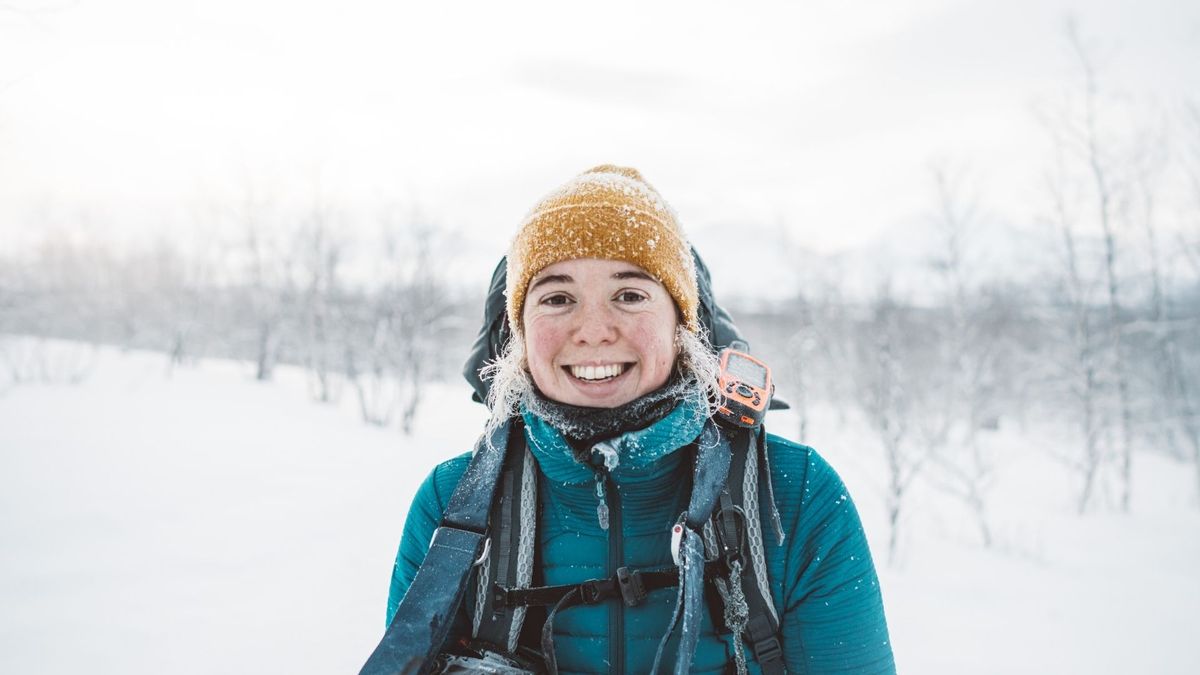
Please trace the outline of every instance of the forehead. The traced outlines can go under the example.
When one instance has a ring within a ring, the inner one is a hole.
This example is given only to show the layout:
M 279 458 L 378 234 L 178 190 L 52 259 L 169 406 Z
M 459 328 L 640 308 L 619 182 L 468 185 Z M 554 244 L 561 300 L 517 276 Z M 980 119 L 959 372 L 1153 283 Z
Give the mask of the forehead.
M 532 286 L 543 280 L 567 283 L 581 283 L 584 279 L 595 281 L 607 278 L 612 279 L 636 279 L 640 278 L 653 283 L 659 283 L 657 279 L 643 268 L 635 264 L 625 261 L 588 258 L 562 261 L 548 266 L 539 271 L 530 282 Z M 552 280 L 546 278 L 556 277 Z

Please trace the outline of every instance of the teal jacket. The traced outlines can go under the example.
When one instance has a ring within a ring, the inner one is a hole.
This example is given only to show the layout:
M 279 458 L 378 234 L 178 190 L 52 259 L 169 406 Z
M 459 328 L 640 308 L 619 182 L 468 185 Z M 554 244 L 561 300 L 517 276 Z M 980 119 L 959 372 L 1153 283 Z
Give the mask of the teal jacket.
M 858 514 L 839 476 L 813 449 L 767 434 L 772 478 L 785 536 L 783 546 L 777 540 L 766 503 L 761 504 L 765 552 L 773 599 L 781 621 L 781 641 L 789 674 L 895 672 L 878 581 Z M 610 505 L 621 508 L 622 564 L 634 568 L 670 568 L 670 529 L 688 504 L 691 466 L 686 452 L 676 452 L 695 439 L 705 421 L 686 403 L 655 424 L 612 441 L 620 463 L 610 471 L 619 495 L 607 495 Z M 526 440 L 540 470 L 538 544 L 544 585 L 558 585 L 611 576 L 609 536 L 618 535 L 600 528 L 595 469 L 578 461 L 559 432 L 541 419 L 526 414 Z M 622 673 L 649 673 L 658 642 L 669 624 L 677 592 L 672 588 L 652 592 L 643 604 L 630 609 L 618 600 L 566 609 L 555 619 L 554 639 L 560 673 L 617 672 L 610 664 L 614 654 L 624 659 Z M 418 490 L 406 522 L 391 581 L 387 618 L 389 623 L 418 568 L 449 499 L 469 461 L 469 453 L 439 464 Z M 707 609 L 691 672 L 722 673 L 733 660 L 732 636 L 717 634 Z M 674 660 L 676 639 L 663 654 L 668 665 Z M 610 635 L 610 626 L 623 625 L 623 635 Z M 747 649 L 751 672 L 759 672 Z

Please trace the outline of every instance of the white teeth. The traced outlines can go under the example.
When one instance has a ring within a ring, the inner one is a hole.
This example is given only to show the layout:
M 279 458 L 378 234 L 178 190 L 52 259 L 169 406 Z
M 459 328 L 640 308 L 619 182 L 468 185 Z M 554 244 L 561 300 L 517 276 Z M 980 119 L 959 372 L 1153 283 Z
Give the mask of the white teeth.
M 612 378 L 622 373 L 624 369 L 623 364 L 611 364 L 600 366 L 571 366 L 572 375 L 579 379 L 590 380 L 600 380 Z

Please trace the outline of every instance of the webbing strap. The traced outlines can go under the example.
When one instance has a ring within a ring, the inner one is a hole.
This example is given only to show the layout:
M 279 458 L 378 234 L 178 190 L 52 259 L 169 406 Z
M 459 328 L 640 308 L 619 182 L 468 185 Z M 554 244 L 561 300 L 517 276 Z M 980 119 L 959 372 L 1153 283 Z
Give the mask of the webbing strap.
M 469 572 L 482 544 L 483 535 L 450 527 L 438 527 L 423 564 L 418 571 L 384 636 L 361 670 L 359 675 L 393 675 L 426 672 L 446 639 L 456 611 L 461 601 Z
M 579 591 L 573 604 L 594 604 L 611 599 L 620 599 L 629 607 L 638 606 L 651 591 L 678 586 L 678 568 L 659 570 L 632 570 L 623 566 L 611 577 L 604 579 L 592 579 L 580 583 L 524 588 L 506 588 L 498 584 L 492 586 L 492 604 L 498 608 L 525 606 L 554 606 L 573 591 Z M 723 560 L 714 560 L 706 563 L 704 576 L 707 581 L 728 573 Z
M 678 626 L 680 633 L 675 665 L 675 673 L 685 673 L 689 671 L 699 636 L 701 622 L 705 565 L 702 538 L 699 532 L 712 515 L 728 476 L 731 458 L 730 444 L 726 434 L 721 431 L 714 419 L 709 417 L 696 441 L 697 446 L 692 490 L 680 538 L 673 545 L 680 576 L 680 588 L 677 596 L 676 613 L 659 643 L 652 671 L 656 673 L 665 646 Z
M 690 529 L 698 531 L 711 516 L 728 476 L 731 462 L 731 446 L 726 434 L 722 432 L 713 419 L 709 417 L 696 441 L 697 450 L 692 491 L 689 502 L 686 523 Z
M 360 671 L 360 675 L 398 675 L 428 671 L 446 639 L 464 594 L 468 575 L 482 548 L 488 513 L 498 479 L 498 475 L 510 437 L 519 435 L 519 425 L 511 421 L 496 429 L 490 438 L 480 438 L 466 471 L 455 490 L 425 557 L 382 639 Z M 518 427 L 518 434 L 510 434 L 510 427 Z
M 766 566 L 762 548 L 765 544 L 762 538 L 761 508 L 756 508 L 752 516 L 756 522 L 761 547 L 756 551 L 751 551 L 751 563 L 746 570 L 748 614 L 748 620 L 744 634 L 764 675 L 781 675 L 786 673 L 782 647 L 778 637 L 779 625 L 773 602 L 769 595 L 764 595 L 764 588 L 769 588 L 768 579 L 759 577 L 766 574 Z M 745 460 L 745 472 L 755 471 L 754 488 L 757 496 L 761 494 L 761 485 L 765 480 L 772 516 L 778 535 L 782 540 L 782 531 L 774 501 L 772 482 L 766 457 L 765 435 L 761 433 L 749 437 Z M 766 473 L 758 473 L 761 466 Z M 764 461 L 759 462 L 760 451 Z
M 493 583 L 508 587 L 516 586 L 518 582 L 518 560 L 521 534 L 522 478 L 525 469 L 526 455 L 523 443 L 514 442 L 505 461 L 505 467 L 501 475 L 500 492 L 494 499 L 490 520 L 491 553 L 486 563 L 489 567 L 487 576 Z M 477 639 L 502 647 L 509 651 L 515 651 L 516 645 L 511 643 L 514 636 L 513 624 L 518 619 L 513 612 L 501 612 L 486 595 L 481 593 L 479 597 L 484 600 L 483 606 L 474 608 L 479 617 Z
M 724 553 L 732 563 L 734 558 L 745 559 L 748 564 L 742 565 L 742 586 L 748 610 L 747 621 L 743 634 L 763 672 L 772 675 L 780 675 L 786 672 L 781 645 L 778 639 L 779 626 L 774 614 L 772 600 L 762 595 L 765 584 L 760 584 L 759 571 L 765 572 L 765 561 L 753 559 L 762 555 L 761 549 L 755 550 L 746 543 L 746 530 L 750 525 L 749 519 L 760 520 L 760 512 L 756 499 L 747 499 L 746 489 L 753 489 L 757 498 L 763 478 L 770 482 L 770 476 L 757 475 L 758 463 L 758 434 L 746 431 L 734 434 L 732 466 L 721 499 L 722 508 L 714 517 L 714 526 L 719 534 Z M 728 512 L 736 507 L 742 518 L 732 518 Z M 747 481 L 747 473 L 753 473 L 751 480 Z M 742 508 L 749 503 L 755 508 Z M 761 522 L 757 526 L 761 534 Z
M 480 438 L 469 464 L 450 499 L 442 518 L 441 524 L 482 534 L 486 531 L 489 512 L 510 438 L 522 436 L 520 418 L 513 418 L 496 429 L 490 438 Z M 510 429 L 518 432 L 510 434 Z

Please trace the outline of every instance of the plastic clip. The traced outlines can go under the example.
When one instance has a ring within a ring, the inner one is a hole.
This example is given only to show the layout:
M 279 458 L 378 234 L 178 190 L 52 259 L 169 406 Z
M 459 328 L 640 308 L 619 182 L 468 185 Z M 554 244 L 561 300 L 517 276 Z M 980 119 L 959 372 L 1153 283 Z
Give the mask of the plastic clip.
M 637 570 L 630 571 L 627 567 L 617 568 L 616 575 L 619 589 L 624 603 L 629 607 L 635 607 L 641 604 L 646 597 L 646 593 L 641 575 Z

